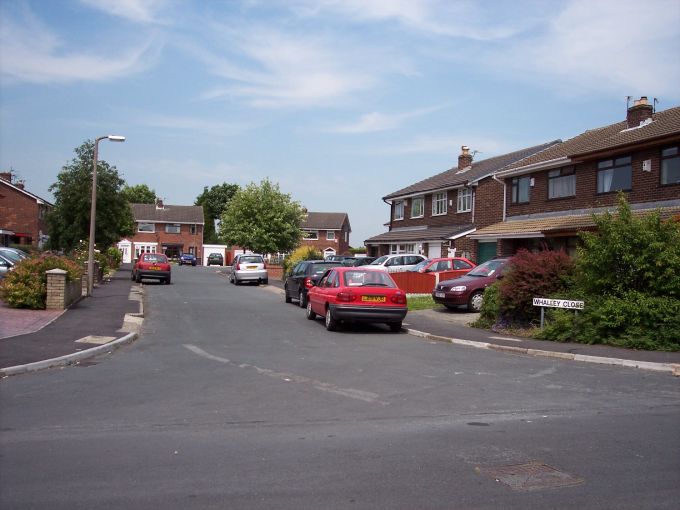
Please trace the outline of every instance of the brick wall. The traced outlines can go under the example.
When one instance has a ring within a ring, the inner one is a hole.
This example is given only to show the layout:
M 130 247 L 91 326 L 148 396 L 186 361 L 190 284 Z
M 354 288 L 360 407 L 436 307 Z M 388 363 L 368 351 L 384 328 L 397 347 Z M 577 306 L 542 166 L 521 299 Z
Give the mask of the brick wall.
M 47 225 L 44 217 L 47 211 L 47 206 L 38 204 L 35 199 L 19 191 L 4 183 L 0 179 L 0 227 L 19 233 L 30 235 L 30 243 L 34 246 L 38 246 L 39 238 L 39 233 L 47 234 Z
M 302 241 L 301 246 L 311 246 L 323 253 L 326 248 L 333 248 L 338 255 L 349 255 L 350 253 L 349 249 L 350 247 L 349 241 L 345 241 L 345 230 L 341 231 L 334 231 L 336 239 L 327 240 L 327 230 L 318 230 L 318 240 L 305 239 Z
M 137 232 L 129 240 L 134 244 L 157 243 L 157 249 L 160 253 L 163 244 L 182 244 L 182 252 L 190 252 L 190 247 L 194 247 L 194 252 L 200 260 L 202 256 L 203 238 L 203 225 L 197 224 L 195 234 L 190 233 L 192 224 L 180 224 L 180 233 L 177 234 L 165 232 L 165 224 L 160 223 L 155 225 L 155 233 Z M 134 245 L 133 247 L 133 255 L 134 253 Z
M 62 310 L 67 308 L 75 302 L 81 299 L 82 295 L 81 280 L 67 281 L 67 271 L 60 269 L 54 269 L 47 272 L 47 286 L 46 309 L 51 310 Z

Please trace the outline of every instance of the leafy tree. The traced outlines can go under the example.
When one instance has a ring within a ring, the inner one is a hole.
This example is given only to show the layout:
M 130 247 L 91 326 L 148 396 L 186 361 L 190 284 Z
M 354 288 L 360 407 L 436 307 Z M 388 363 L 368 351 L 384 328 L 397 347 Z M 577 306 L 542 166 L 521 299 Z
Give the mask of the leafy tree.
M 300 246 L 284 259 L 283 264 L 284 274 L 288 274 L 298 262 L 306 260 L 316 260 L 323 259 L 323 254 L 317 249 L 311 246 Z
M 204 233 L 204 242 L 208 244 L 215 244 L 219 242 L 217 234 L 215 230 L 215 220 L 220 219 L 229 203 L 234 195 L 239 189 L 238 184 L 230 184 L 224 183 L 220 185 L 214 185 L 209 190 L 206 185 L 201 195 L 199 195 L 195 201 L 195 205 L 199 205 L 203 207 L 205 220 Z
M 291 199 L 290 195 L 281 192 L 278 185 L 266 179 L 259 184 L 252 183 L 236 192 L 221 217 L 220 236 L 223 241 L 259 253 L 289 252 L 298 246 L 302 238 L 301 226 L 304 215 L 301 205 Z
M 50 233 L 49 248 L 70 251 L 77 246 L 80 240 L 88 239 L 90 222 L 91 190 L 94 148 L 94 141 L 88 140 L 75 149 L 76 157 L 68 164 L 63 167 L 57 178 L 57 182 L 51 185 L 49 189 L 55 196 L 54 208 L 47 217 Z M 101 160 L 97 164 L 97 196 L 95 242 L 102 248 L 107 248 L 122 238 L 134 234 L 134 221 L 130 207 L 122 191 L 124 180 L 120 177 L 116 168 Z
M 133 186 L 125 185 L 122 192 L 126 199 L 129 203 L 146 204 L 154 204 L 158 198 L 154 190 L 150 189 L 146 184 L 141 184 Z

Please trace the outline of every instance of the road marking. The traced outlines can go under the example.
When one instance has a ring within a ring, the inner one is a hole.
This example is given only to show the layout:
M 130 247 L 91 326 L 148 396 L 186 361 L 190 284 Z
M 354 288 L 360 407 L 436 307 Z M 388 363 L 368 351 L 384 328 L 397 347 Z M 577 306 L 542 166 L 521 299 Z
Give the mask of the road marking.
M 258 374 L 283 381 L 309 385 L 318 390 L 370 403 L 377 403 L 381 405 L 388 405 L 388 402 L 379 401 L 379 395 L 375 393 L 349 388 L 344 388 L 328 383 L 316 380 L 290 373 L 278 372 L 253 365 L 245 363 L 239 364 L 228 359 L 213 355 L 194 345 L 190 344 L 183 344 L 185 348 L 202 357 L 222 363 L 229 364 L 242 369 L 248 369 L 256 371 Z
M 523 342 L 521 341 L 523 340 L 514 338 L 506 337 L 499 337 L 493 336 L 488 338 L 492 339 L 501 340 L 516 342 Z

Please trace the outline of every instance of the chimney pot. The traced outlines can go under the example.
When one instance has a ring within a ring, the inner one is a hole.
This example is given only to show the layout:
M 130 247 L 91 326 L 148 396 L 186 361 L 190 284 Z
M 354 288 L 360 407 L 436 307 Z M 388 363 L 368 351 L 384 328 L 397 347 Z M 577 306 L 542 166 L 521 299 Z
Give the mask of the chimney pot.
M 649 104 L 647 96 L 641 96 L 640 100 L 635 100 L 633 106 L 630 107 L 627 112 L 627 126 L 629 129 L 639 126 L 648 119 L 652 118 L 653 112 L 653 106 Z
M 458 157 L 458 170 L 463 170 L 470 167 L 472 163 L 472 155 L 469 154 L 469 147 L 464 144 L 461 148 L 461 153 Z

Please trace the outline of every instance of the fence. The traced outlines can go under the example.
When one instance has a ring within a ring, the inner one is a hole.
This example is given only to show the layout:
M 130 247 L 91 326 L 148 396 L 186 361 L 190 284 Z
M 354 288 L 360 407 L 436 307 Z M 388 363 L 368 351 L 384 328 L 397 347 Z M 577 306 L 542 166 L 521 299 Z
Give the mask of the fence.
M 410 294 L 430 294 L 439 282 L 458 276 L 456 272 L 451 272 L 447 271 L 435 273 L 422 273 L 407 271 L 403 272 L 395 272 L 390 274 L 397 284 L 399 288 Z

